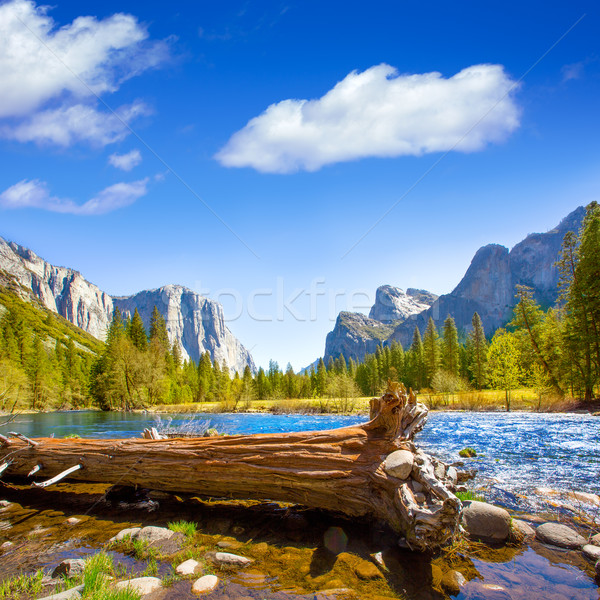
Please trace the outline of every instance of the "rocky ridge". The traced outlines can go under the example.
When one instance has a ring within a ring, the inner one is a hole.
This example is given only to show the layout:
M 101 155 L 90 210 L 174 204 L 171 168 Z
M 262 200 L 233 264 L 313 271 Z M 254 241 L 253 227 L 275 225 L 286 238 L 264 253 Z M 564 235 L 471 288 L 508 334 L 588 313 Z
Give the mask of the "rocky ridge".
M 0 238 L 0 284 L 9 285 L 22 293 L 28 292 L 36 298 L 47 308 L 57 313 L 98 339 L 104 340 L 115 306 L 130 317 L 137 308 L 147 328 L 155 304 L 165 319 L 170 342 L 179 341 L 183 358 L 198 361 L 201 354 L 208 350 L 212 359 L 226 364 L 232 370 L 242 372 L 247 365 L 254 371 L 255 367 L 251 355 L 225 325 L 223 310 L 221 305 L 182 286 L 170 285 L 125 297 L 113 297 L 85 279 L 79 272 L 69 268 L 52 265 L 27 248 Z

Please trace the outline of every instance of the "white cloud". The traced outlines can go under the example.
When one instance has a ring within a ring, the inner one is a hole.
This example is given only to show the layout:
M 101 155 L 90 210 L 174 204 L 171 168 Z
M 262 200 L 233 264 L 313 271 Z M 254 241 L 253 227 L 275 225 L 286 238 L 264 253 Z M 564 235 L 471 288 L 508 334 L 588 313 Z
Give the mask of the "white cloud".
M 328 164 L 368 157 L 392 157 L 455 150 L 465 152 L 481 150 L 488 144 L 502 141 L 519 126 L 519 110 L 513 98 L 517 86 L 504 71 L 502 66 L 485 64 L 472 66 L 447 79 L 437 72 L 400 76 L 393 67 L 382 63 L 363 72 L 352 72 L 321 98 L 314 100 L 288 99 L 270 106 L 260 115 L 250 120 L 244 128 L 234 134 L 216 156 L 222 165 L 232 167 L 251 167 L 261 172 L 288 173 L 302 170 L 315 171 Z
M 88 216 L 104 214 L 132 204 L 147 193 L 147 186 L 149 179 L 145 178 L 131 183 L 118 183 L 110 186 L 99 192 L 95 197 L 80 205 L 69 199 L 63 199 L 51 196 L 45 183 L 38 180 L 23 180 L 12 186 L 0 194 L 0 207 L 6 209 L 37 208 L 54 212 Z
M 168 46 L 165 42 L 148 40 L 148 31 L 133 16 L 119 13 L 103 19 L 87 16 L 78 17 L 72 23 L 59 27 L 48 14 L 49 7 L 24 0 L 13 0 L 0 5 L 0 79 L 2 86 L 0 97 L 0 118 L 13 120 L 2 127 L 2 135 L 22 141 L 39 140 L 65 145 L 84 140 L 105 144 L 120 139 L 126 135 L 126 130 L 118 127 L 114 115 L 95 110 L 96 96 L 116 91 L 124 81 L 150 68 L 158 66 L 168 58 Z M 90 117 L 92 134 L 86 135 L 81 123 Z M 62 134 L 58 131 L 60 123 L 66 123 L 67 131 Z M 132 107 L 121 107 L 122 112 Z
M 141 152 L 137 149 L 135 149 L 127 153 L 121 155 L 114 153 L 109 156 L 108 161 L 114 167 L 125 171 L 129 171 L 142 162 Z
M 563 66 L 561 70 L 562 74 L 562 81 L 565 82 L 571 80 L 575 80 L 579 79 L 583 76 L 584 70 L 584 62 L 578 62 L 576 63 L 568 64 Z
M 32 141 L 42 145 L 47 144 L 52 144 L 65 147 L 75 143 L 84 141 L 96 146 L 102 146 L 122 140 L 128 135 L 129 131 L 125 124 L 140 116 L 151 114 L 150 108 L 141 101 L 137 101 L 132 104 L 123 106 L 116 110 L 114 114 L 101 112 L 89 105 L 79 104 L 41 111 L 35 114 L 30 118 L 13 127 L 7 126 L 0 129 L 0 133 L 3 137 L 23 142 L 28 142 Z

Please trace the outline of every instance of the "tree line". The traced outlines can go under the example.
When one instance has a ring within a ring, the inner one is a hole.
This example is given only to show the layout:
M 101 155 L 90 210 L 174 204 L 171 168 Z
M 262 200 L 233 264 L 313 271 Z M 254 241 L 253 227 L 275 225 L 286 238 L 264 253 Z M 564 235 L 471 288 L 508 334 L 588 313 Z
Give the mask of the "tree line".
M 37 408 L 77 407 L 93 405 L 110 411 L 161 404 L 219 401 L 235 406 L 257 400 L 296 398 L 335 398 L 343 401 L 360 396 L 378 395 L 391 378 L 417 390 L 431 390 L 448 395 L 464 389 L 504 389 L 508 410 L 512 390 L 519 387 L 535 388 L 539 395 L 572 396 L 592 401 L 600 383 L 600 207 L 595 203 L 589 204 L 580 234 L 566 234 L 557 266 L 560 273 L 560 297 L 558 305 L 545 310 L 534 300 L 532 289 L 517 285 L 517 301 L 511 321 L 487 340 L 480 315 L 474 313 L 469 333 L 459 332 L 452 316 L 448 316 L 439 331 L 431 318 L 423 334 L 416 327 L 410 346 L 405 349 L 398 343 L 382 346 L 359 362 L 343 356 L 331 357 L 297 374 L 289 363 L 283 371 L 275 360 L 253 374 L 248 366 L 242 373 L 231 373 L 227 365 L 213 361 L 208 351 L 202 354 L 199 361 L 183 360 L 178 342 L 170 344 L 164 319 L 155 306 L 147 332 L 137 309 L 129 320 L 116 309 L 104 344 L 50 313 L 39 310 L 4 291 L 0 296 L 4 312 L 0 318 L 0 409 L 6 410 L 12 403 Z

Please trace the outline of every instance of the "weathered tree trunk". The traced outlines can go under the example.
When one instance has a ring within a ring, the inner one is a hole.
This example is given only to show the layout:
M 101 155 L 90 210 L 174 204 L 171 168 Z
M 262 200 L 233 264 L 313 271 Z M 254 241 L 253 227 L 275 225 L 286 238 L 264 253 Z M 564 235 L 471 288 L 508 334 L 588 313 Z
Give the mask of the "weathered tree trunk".
M 386 522 L 405 538 L 410 547 L 423 550 L 441 545 L 458 532 L 461 503 L 451 492 L 452 482 L 444 465 L 415 448 L 411 438 L 426 424 L 427 408 L 401 386 L 392 385 L 382 397 L 371 401 L 371 419 L 367 424 L 319 432 L 222 436 L 204 438 L 95 440 L 91 439 L 4 439 L 0 455 L 0 463 L 11 461 L 4 475 L 28 475 L 39 465 L 36 476 L 52 477 L 64 470 L 79 465 L 79 470 L 70 470 L 69 479 L 141 486 L 157 490 L 194 493 L 198 495 L 293 502 L 358 517 L 368 515 Z M 384 460 L 389 454 L 400 449 L 409 450 L 413 456 L 413 464 L 404 480 L 392 475 Z

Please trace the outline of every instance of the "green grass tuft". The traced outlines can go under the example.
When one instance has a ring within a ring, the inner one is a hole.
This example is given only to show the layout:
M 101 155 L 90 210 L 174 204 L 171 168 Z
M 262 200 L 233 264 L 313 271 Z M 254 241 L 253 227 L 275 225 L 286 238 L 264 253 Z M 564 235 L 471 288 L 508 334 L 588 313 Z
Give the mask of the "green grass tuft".
M 197 525 L 195 522 L 191 522 L 180 520 L 181 521 L 171 522 L 167 524 L 168 529 L 174 532 L 178 532 L 182 533 L 188 537 L 192 537 L 196 534 L 197 530 Z
M 455 494 L 458 499 L 462 501 L 486 501 L 483 497 L 470 490 L 463 492 L 456 492 Z

